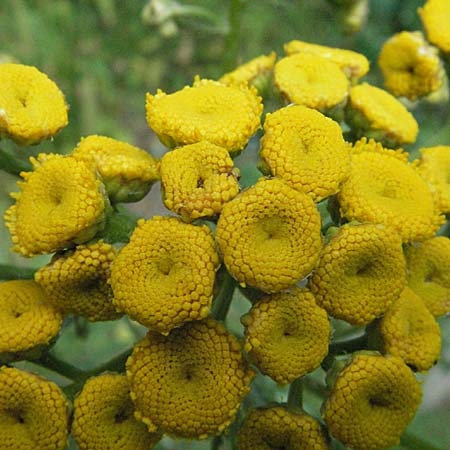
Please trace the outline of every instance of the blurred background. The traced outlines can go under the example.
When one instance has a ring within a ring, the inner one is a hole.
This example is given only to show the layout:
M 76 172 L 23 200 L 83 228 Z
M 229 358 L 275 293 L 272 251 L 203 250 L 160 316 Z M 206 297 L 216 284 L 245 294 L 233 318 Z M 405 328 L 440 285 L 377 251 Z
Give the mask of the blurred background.
M 232 1 L 142 0 L 1 0 L 0 5 L 0 62 L 17 62 L 36 66 L 58 84 L 70 105 L 69 124 L 55 139 L 31 148 L 22 148 L 2 140 L 1 147 L 20 154 L 25 164 L 29 156 L 40 151 L 66 153 L 74 148 L 82 136 L 98 134 L 129 142 L 149 151 L 155 156 L 162 156 L 164 149 L 147 125 L 145 118 L 145 92 L 155 93 L 158 88 L 170 93 L 190 83 L 195 75 L 215 79 L 238 64 L 260 55 L 274 51 L 282 57 L 284 43 L 294 39 L 360 51 L 371 61 L 371 69 L 365 80 L 382 87 L 382 80 L 377 65 L 377 56 L 384 41 L 394 33 L 404 30 L 421 30 L 417 9 L 425 2 L 417 0 L 373 0 L 368 2 L 368 15 L 361 20 L 359 29 L 346 21 L 342 5 L 346 0 L 277 0 L 241 1 L 239 11 L 229 14 Z M 449 319 L 440 319 L 444 337 L 442 360 L 430 371 L 424 383 L 425 395 L 423 403 L 408 431 L 443 450 L 450 449 L 450 331 Z M 92 324 L 84 338 L 76 337 L 80 332 L 73 322 L 68 324 L 55 348 L 55 354 L 81 367 L 91 368 L 131 345 L 145 332 L 141 327 L 124 319 L 117 322 Z M 408 104 L 420 125 L 419 141 L 408 148 L 413 158 L 421 146 L 450 145 L 450 126 L 448 105 L 422 101 L 415 104 Z M 2 222 L 0 228 L 0 263 L 35 268 L 47 263 L 47 256 L 27 260 L 11 253 L 9 236 Z M 145 199 L 129 207 L 137 214 L 147 218 L 164 211 L 157 184 Z M 236 161 L 243 173 L 243 184 L 251 184 L 258 175 L 254 167 L 258 144 L 253 143 Z M 0 171 L 0 208 L 2 213 L 11 203 L 7 193 L 15 189 L 17 178 Z M 258 382 L 264 398 L 283 400 L 286 392 L 275 390 L 274 384 L 261 378 Z M 158 449 L 208 448 L 208 444 L 166 441 Z M 237 323 L 239 314 L 250 307 L 242 297 L 235 300 L 236 306 L 227 321 Z M 317 400 L 312 393 L 309 403 L 312 412 L 318 412 Z M 235 324 L 237 334 L 243 331 Z

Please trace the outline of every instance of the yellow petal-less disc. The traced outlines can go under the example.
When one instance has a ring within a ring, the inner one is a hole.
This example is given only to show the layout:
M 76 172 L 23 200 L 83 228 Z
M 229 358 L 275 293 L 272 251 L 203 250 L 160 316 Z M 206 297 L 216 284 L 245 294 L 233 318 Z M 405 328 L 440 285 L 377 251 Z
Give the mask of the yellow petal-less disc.
M 35 144 L 54 135 L 68 123 L 67 108 L 64 97 L 57 85 L 35 67 L 18 64 L 0 64 L 0 138 L 10 138 L 22 145 Z

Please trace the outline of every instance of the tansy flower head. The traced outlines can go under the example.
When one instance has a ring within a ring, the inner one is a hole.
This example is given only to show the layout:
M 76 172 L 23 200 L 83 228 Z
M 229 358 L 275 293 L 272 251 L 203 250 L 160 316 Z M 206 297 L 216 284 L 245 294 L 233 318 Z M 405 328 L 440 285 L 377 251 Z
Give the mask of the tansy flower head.
M 239 66 L 234 70 L 223 75 L 219 80 L 222 84 L 239 86 L 243 84 L 247 85 L 250 84 L 256 87 L 259 92 L 264 90 L 265 85 L 272 72 L 276 58 L 276 52 L 272 52 L 268 55 L 261 55 Z
M 412 114 L 404 107 L 402 103 L 386 91 L 366 83 L 364 83 L 350 88 L 349 102 L 346 107 L 346 120 L 351 127 L 354 133 L 359 137 L 364 136 L 373 138 L 387 146 L 392 147 L 415 142 L 419 129 L 416 121 Z
M 39 154 L 38 159 L 30 158 L 33 164 L 33 171 L 20 173 L 25 181 L 18 182 L 21 192 L 10 194 L 17 201 L 6 212 L 4 216 L 8 228 L 11 234 L 13 243 L 13 250 L 29 257 L 40 254 L 51 253 L 88 241 L 100 230 L 104 227 L 107 209 L 109 205 L 101 183 L 96 176 L 95 171 L 83 162 L 69 156 L 65 157 L 57 154 Z
M 10 138 L 22 145 L 28 145 L 37 143 L 54 135 L 68 123 L 67 106 L 63 95 L 55 83 L 44 74 L 34 67 L 18 64 L 0 64 L 0 138 Z
M 84 161 L 89 164 L 92 160 L 104 183 L 109 197 L 113 203 L 122 202 L 135 202 L 141 200 L 149 191 L 154 182 L 159 179 L 158 163 L 150 154 L 143 150 L 127 143 L 103 136 L 92 135 L 82 139 L 72 154 L 76 159 Z
M 328 59 L 337 64 L 350 80 L 354 83 L 368 72 L 369 68 L 369 62 L 365 56 L 359 53 L 352 51 L 338 48 L 334 48 L 305 42 L 297 40 L 294 40 L 284 45 L 284 49 L 287 55 L 292 55 L 298 53 L 311 53 Z
M 0 446 L 2 450 L 62 450 L 66 447 L 68 423 L 68 404 L 60 388 L 55 384 L 33 374 L 25 372 L 15 368 L 0 367 Z
M 207 316 L 211 304 L 215 275 L 219 262 L 212 234 L 207 226 L 198 226 L 185 223 L 175 217 L 156 217 L 148 221 L 140 220 L 128 244 L 124 246 L 114 261 L 111 277 L 111 283 L 114 294 L 114 304 L 131 317 L 152 330 L 167 334 L 172 329 L 187 321 L 203 319 Z
M 395 96 L 404 96 L 414 101 L 418 97 L 429 94 L 442 86 L 444 78 L 443 68 L 439 58 L 437 49 L 426 42 L 421 32 L 410 32 L 404 31 L 394 35 L 384 43 L 380 53 L 378 62 L 384 77 L 384 83 L 387 89 Z
M 149 433 L 145 424 L 137 420 L 134 416 L 134 406 L 130 397 L 130 390 L 127 378 L 122 375 L 111 373 L 106 373 L 88 380 L 74 401 L 74 416 L 71 431 L 74 438 L 81 450 L 151 450 L 159 440 L 162 434 L 156 433 Z
M 0 361 L 5 362 L 21 358 L 21 354 L 39 356 L 40 351 L 56 337 L 62 324 L 62 316 L 49 302 L 49 300 L 39 285 L 32 280 L 15 280 L 0 283 Z
M 429 184 L 438 209 L 442 212 L 446 213 L 450 213 L 450 146 L 437 146 L 420 149 L 420 154 L 421 156 L 418 165 L 419 172 L 426 180 Z
M 323 111 L 327 111 L 346 101 L 348 90 L 348 80 L 337 64 L 317 54 L 301 52 L 297 54 L 283 58 L 276 63 L 274 70 L 274 79 L 275 85 L 286 98 L 290 102 L 302 105 Z
M 62 253 L 56 254 L 48 265 L 44 266 L 36 272 L 35 279 L 47 293 L 49 299 L 55 307 L 67 314 L 71 313 L 86 317 L 91 321 L 114 320 L 122 315 L 116 311 L 112 303 L 113 296 L 111 287 L 107 282 L 111 272 L 111 266 L 116 254 L 115 248 L 108 244 L 100 241 L 89 245 L 81 245 L 72 250 Z
M 317 202 L 337 192 L 343 180 L 347 178 L 350 172 L 350 156 L 348 148 L 343 138 L 341 129 L 336 122 L 326 117 L 319 112 L 303 106 L 294 105 L 282 108 L 271 114 L 267 114 L 264 125 L 264 135 L 261 141 L 260 156 L 272 175 L 282 178 L 294 189 L 307 193 Z
M 381 145 L 372 140 L 362 139 L 354 144 L 352 154 L 351 172 L 349 178 L 343 183 L 337 196 L 342 215 L 348 219 L 363 222 L 378 223 L 393 226 L 401 236 L 404 242 L 423 240 L 434 235 L 445 219 L 436 211 L 430 189 L 411 164 L 407 163 L 407 154 L 400 150 L 396 151 L 384 149 Z
M 214 144 L 205 141 L 178 148 L 165 154 L 161 162 L 161 179 L 164 203 L 168 209 L 181 215 L 185 220 L 190 221 L 202 217 L 210 217 L 218 214 L 225 203 L 237 195 L 239 191 L 239 185 L 237 179 L 239 171 L 234 168 L 232 160 L 227 150 Z
M 427 38 L 430 42 L 446 53 L 450 53 L 450 29 L 448 25 L 450 21 L 450 3 L 446 0 L 428 0 L 423 7 L 418 9 L 421 20 L 426 32 Z
M 444 315 L 450 313 L 450 239 L 443 236 L 438 236 L 421 243 L 410 246 L 405 250 L 408 270 L 408 286 L 421 298 L 425 305 L 434 317 L 439 317 Z
M 250 390 L 249 385 L 254 373 L 246 366 L 238 341 L 222 325 L 211 319 L 201 321 L 191 322 L 173 330 L 167 337 L 152 331 L 137 345 L 127 363 L 127 373 L 131 386 L 131 395 L 136 407 L 136 417 L 146 423 L 150 431 L 159 429 L 170 435 L 195 439 L 203 439 L 210 435 L 219 434 L 228 426 L 233 419 L 243 398 Z
M 429 369 L 436 363 L 439 358 L 441 347 L 441 337 L 439 325 L 421 300 L 410 288 L 406 287 L 400 296 L 388 310 L 379 323 L 379 328 L 383 343 L 383 348 L 384 352 L 402 358 L 405 363 L 414 370 L 425 371 Z
M 399 296 L 406 284 L 406 268 L 402 250 L 402 243 L 400 237 L 392 227 L 369 224 L 360 225 L 344 225 L 323 249 L 319 262 L 312 275 L 310 287 L 319 305 L 326 309 L 330 315 L 336 318 L 345 320 L 354 325 L 365 325 L 382 315 Z
M 330 447 L 326 436 L 321 427 L 319 421 L 308 415 L 303 413 L 291 411 L 282 406 L 275 406 L 267 408 L 259 408 L 250 410 L 247 414 L 242 426 L 237 435 L 237 450 L 271 450 L 275 449 L 294 450 L 328 450 Z
M 400 358 L 358 354 L 353 356 L 351 362 L 340 372 L 329 397 L 324 406 L 322 414 L 331 434 L 349 447 L 360 450 L 373 450 L 389 448 L 399 443 L 400 437 L 406 427 L 413 417 L 421 401 L 421 389 L 412 372 Z
M 260 116 L 262 112 L 263 106 L 254 88 L 246 88 L 242 86 L 228 86 L 215 81 L 196 78 L 192 87 L 187 86 L 181 90 L 169 95 L 159 90 L 155 96 L 148 93 L 146 107 L 148 124 L 155 132 L 163 144 L 169 147 L 207 141 L 226 148 L 231 154 L 243 149 L 250 138 L 260 126 Z
M 241 319 L 245 327 L 245 348 L 260 370 L 280 384 L 289 383 L 317 368 L 328 353 L 328 345 L 330 337 L 330 326 L 326 311 L 317 305 L 313 296 L 309 291 L 295 287 L 288 291 L 265 297 L 253 306 L 250 312 Z
M 262 179 L 250 188 L 244 191 L 224 206 L 217 225 L 216 238 L 228 270 L 240 283 L 255 287 L 265 292 L 272 293 L 285 289 L 309 274 L 317 260 L 321 248 L 320 216 L 312 199 L 305 194 L 290 188 L 282 179 Z

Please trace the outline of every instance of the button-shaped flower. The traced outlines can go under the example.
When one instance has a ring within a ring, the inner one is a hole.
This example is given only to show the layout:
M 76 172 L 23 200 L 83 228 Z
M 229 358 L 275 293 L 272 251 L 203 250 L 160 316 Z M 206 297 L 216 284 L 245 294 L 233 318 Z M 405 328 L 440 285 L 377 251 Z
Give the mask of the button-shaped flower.
M 250 188 L 244 191 L 224 206 L 217 225 L 216 238 L 228 270 L 241 284 L 247 284 L 268 293 L 273 293 L 288 288 L 310 273 L 318 258 L 321 246 L 320 215 L 312 199 L 307 195 L 293 189 L 281 179 L 262 179 Z
M 18 64 L 0 64 L 0 138 L 10 138 L 22 145 L 35 144 L 56 134 L 68 124 L 67 106 L 63 95 L 55 83 L 35 67 Z
M 14 251 L 28 257 L 40 254 L 51 253 L 86 242 L 94 237 L 97 232 L 103 229 L 109 205 L 103 185 L 97 177 L 93 168 L 70 156 L 64 156 L 56 154 L 40 154 L 37 159 L 31 158 L 33 165 L 33 171 L 20 173 L 25 180 L 17 183 L 22 191 L 10 194 L 16 201 L 6 212 L 4 216 L 8 228 L 12 237 Z
M 222 325 L 211 319 L 202 321 L 190 322 L 174 330 L 167 336 L 151 332 L 137 345 L 127 363 L 127 375 L 130 381 L 132 398 L 135 404 L 137 418 L 147 424 L 150 431 L 160 430 L 170 435 L 194 439 L 203 439 L 211 435 L 220 434 L 232 421 L 244 396 L 250 391 L 249 385 L 254 374 L 248 367 L 242 355 L 239 343 Z
M 114 262 L 111 275 L 111 283 L 114 294 L 114 303 L 118 309 L 126 313 L 132 318 L 151 329 L 166 334 L 172 329 L 187 321 L 204 319 L 208 314 L 212 299 L 215 275 L 219 262 L 212 233 L 206 225 L 200 226 L 185 223 L 176 217 L 155 217 L 149 221 L 140 220 L 128 244 L 122 248 Z
M 90 379 L 85 383 L 82 390 L 77 396 L 74 402 L 74 412 L 71 430 L 73 437 L 81 450 L 151 450 L 161 437 L 161 433 L 149 433 L 145 424 L 137 420 L 134 415 L 135 408 L 130 396 L 129 382 L 125 376 L 113 373 L 106 373 Z
M 254 88 L 228 86 L 216 81 L 196 78 L 192 86 L 187 86 L 181 90 L 171 94 L 166 94 L 159 89 L 155 95 L 148 93 L 146 107 L 148 124 L 155 132 L 163 144 L 172 147 L 206 141 L 216 144 L 225 148 L 231 153 L 236 153 L 243 149 L 251 137 L 260 126 L 260 117 L 263 108 L 260 97 L 258 97 Z

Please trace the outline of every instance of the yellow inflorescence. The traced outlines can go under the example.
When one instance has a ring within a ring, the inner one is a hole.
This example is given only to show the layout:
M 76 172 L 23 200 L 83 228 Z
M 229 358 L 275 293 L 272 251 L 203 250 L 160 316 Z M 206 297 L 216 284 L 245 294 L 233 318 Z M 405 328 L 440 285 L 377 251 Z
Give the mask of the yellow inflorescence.
M 146 151 L 127 143 L 103 136 L 92 135 L 82 139 L 72 153 L 75 158 L 89 164 L 93 161 L 105 185 L 111 202 L 133 202 L 141 200 L 149 191 L 153 183 L 159 179 L 159 163 Z
M 88 241 L 104 226 L 108 204 L 103 190 L 103 186 L 96 176 L 95 172 L 84 163 L 73 158 L 55 154 L 40 154 L 38 159 L 31 158 L 34 168 L 33 172 L 22 172 L 21 175 L 25 181 L 18 182 L 21 192 L 10 194 L 17 201 L 6 212 L 4 217 L 12 237 L 14 251 L 28 257 L 40 254 L 51 253 Z
M 364 83 L 350 88 L 349 100 L 346 111 L 346 119 L 358 137 L 365 136 L 374 138 L 388 146 L 391 147 L 415 142 L 419 130 L 418 124 L 413 116 L 400 101 L 384 90 L 366 83 Z
M 89 379 L 84 385 L 82 390 L 75 399 L 73 420 L 71 431 L 76 442 L 81 450 L 151 450 L 161 437 L 161 433 L 149 433 L 145 424 L 134 417 L 134 406 L 130 397 L 130 389 L 128 381 L 125 376 L 113 373 L 106 373 L 99 376 Z
M 69 414 L 67 401 L 59 387 L 55 384 L 33 374 L 25 372 L 15 368 L 4 367 L 0 367 L 0 449 L 5 450 L 62 450 L 66 448 L 68 428 L 68 418 Z
M 244 316 L 241 320 L 245 327 L 245 348 L 260 370 L 280 384 L 290 383 L 317 368 L 328 353 L 328 345 L 330 337 L 330 325 L 326 311 L 317 305 L 313 296 L 308 290 L 293 287 L 291 290 L 266 297 L 255 304 L 248 315 Z
M 260 155 L 264 164 L 266 164 L 271 174 L 282 178 L 294 189 L 307 193 L 317 202 L 339 191 L 341 183 L 350 175 L 350 157 L 349 150 L 343 138 L 341 129 L 336 122 L 326 117 L 319 112 L 303 106 L 294 105 L 280 109 L 271 114 L 267 114 L 264 125 L 264 135 L 261 141 Z
M 273 69 L 276 58 L 276 52 L 272 52 L 268 55 L 261 55 L 239 66 L 234 70 L 223 75 L 219 80 L 222 84 L 239 86 L 243 84 L 253 84 L 259 77 L 267 77 Z
M 159 90 L 156 95 L 147 94 L 147 101 L 146 108 L 148 125 L 155 131 L 162 143 L 170 147 L 195 143 L 202 141 L 207 141 L 226 148 L 231 154 L 243 149 L 250 138 L 260 126 L 260 116 L 262 112 L 263 106 L 254 88 L 230 86 L 214 81 L 196 78 L 192 87 L 187 86 L 181 90 L 169 95 Z
M 174 330 L 167 336 L 151 332 L 137 345 L 127 363 L 127 373 L 131 386 L 131 395 L 136 407 L 136 417 L 146 423 L 150 431 L 160 430 L 170 435 L 195 439 L 203 439 L 210 435 L 219 434 L 230 424 L 238 410 L 243 397 L 250 391 L 249 385 L 254 374 L 246 365 L 237 339 L 233 336 L 219 323 L 211 319 L 188 323 Z
M 319 421 L 304 413 L 296 412 L 291 411 L 282 406 L 274 406 L 266 408 L 258 408 L 249 411 L 237 436 L 237 450 L 271 450 L 275 449 L 294 450 L 327 450 L 330 448 L 328 439 L 322 429 Z
M 140 220 L 131 238 L 130 243 L 123 247 L 114 262 L 111 277 L 111 283 L 114 294 L 114 304 L 131 317 L 150 329 L 165 333 L 187 321 L 203 319 L 207 316 L 211 305 L 215 275 L 219 262 L 212 233 L 206 225 L 198 226 L 185 223 L 175 217 L 155 217 L 149 221 Z
M 339 375 L 329 397 L 324 406 L 322 414 L 331 434 L 349 447 L 360 450 L 381 450 L 398 444 L 402 433 L 413 417 L 421 401 L 421 389 L 412 372 L 400 358 L 371 355 L 357 354 L 352 357 L 351 363 L 344 368 Z
M 381 145 L 372 140 L 361 139 L 353 145 L 351 172 L 350 177 L 342 184 L 341 189 L 337 196 L 340 206 L 342 216 L 350 220 L 356 220 L 362 222 L 378 223 L 393 226 L 401 236 L 404 242 L 408 242 L 425 239 L 433 236 L 444 221 L 444 217 L 439 215 L 434 205 L 430 189 L 411 164 L 407 163 L 407 153 L 384 149 Z
M 395 96 L 404 96 L 414 101 L 418 97 L 429 94 L 442 86 L 444 78 L 443 68 L 439 58 L 437 49 L 429 45 L 420 32 L 410 32 L 404 31 L 394 35 L 388 40 L 384 44 L 381 50 L 378 61 L 384 77 L 384 83 L 387 89 Z
M 201 142 L 178 148 L 165 154 L 161 162 L 161 178 L 164 203 L 168 209 L 181 215 L 187 222 L 202 217 L 211 217 L 220 213 L 224 204 L 239 193 L 239 185 L 237 179 L 239 171 L 234 168 L 233 161 L 226 149 L 207 142 Z
M 406 284 L 406 266 L 402 251 L 402 243 L 399 235 L 392 228 L 379 225 L 366 224 L 354 225 L 343 225 L 328 244 L 324 247 L 318 264 L 312 275 L 310 286 L 318 304 L 327 310 L 329 314 L 336 318 L 345 320 L 356 326 L 367 324 L 383 314 L 400 295 Z
M 0 138 L 10 138 L 22 145 L 28 145 L 37 143 L 54 135 L 68 123 L 67 108 L 64 97 L 57 85 L 35 67 L 17 64 L 0 64 Z
M 217 225 L 216 238 L 228 270 L 241 284 L 247 284 L 270 294 L 287 288 L 310 273 L 318 258 L 321 246 L 320 223 L 320 215 L 312 199 L 305 194 L 292 189 L 282 179 L 262 179 L 226 204 L 223 209 Z
M 359 53 L 345 49 L 335 48 L 309 43 L 297 40 L 294 40 L 284 45 L 284 49 L 287 55 L 292 55 L 298 53 L 311 53 L 328 59 L 338 65 L 352 82 L 356 82 L 360 78 L 364 76 L 369 70 L 369 61 L 365 56 Z
M 450 146 L 434 146 L 436 147 L 421 148 L 420 153 L 421 157 L 418 166 L 419 173 L 423 176 L 429 184 L 438 209 L 444 213 L 450 213 Z
M 8 354 L 22 352 L 34 349 L 38 346 L 45 346 L 58 335 L 62 322 L 62 315 L 50 304 L 49 300 L 39 285 L 32 280 L 14 280 L 0 283 L 0 360 L 8 359 Z M 10 355 L 12 360 L 14 355 Z
M 275 85 L 289 102 L 298 104 L 323 111 L 327 111 L 346 101 L 348 93 L 348 81 L 345 75 L 338 65 L 328 59 L 313 53 L 300 52 L 291 56 L 286 57 L 277 62 L 274 69 L 274 77 Z
M 379 326 L 383 342 L 384 352 L 402 358 L 405 363 L 414 370 L 425 371 L 429 369 L 436 363 L 439 358 L 441 349 L 441 338 L 439 325 L 421 300 L 408 286 L 389 309 L 381 320 Z
M 447 0 L 427 0 L 423 8 L 419 8 L 418 12 L 426 32 L 427 37 L 429 41 L 441 49 L 444 53 L 450 53 L 450 29 L 448 25 L 450 21 L 450 2 Z
M 111 287 L 107 282 L 111 272 L 111 266 L 116 254 L 114 247 L 101 241 L 88 245 L 80 245 L 74 250 L 56 254 L 48 265 L 42 267 L 35 273 L 35 279 L 43 288 L 52 304 L 66 314 L 76 314 L 86 317 L 92 321 L 113 320 L 121 316 L 116 310 L 112 302 L 113 295 Z
M 444 315 L 450 313 L 450 239 L 443 236 L 439 236 L 415 245 L 408 247 L 405 252 L 408 270 L 408 285 L 422 300 L 434 317 L 439 317 Z

